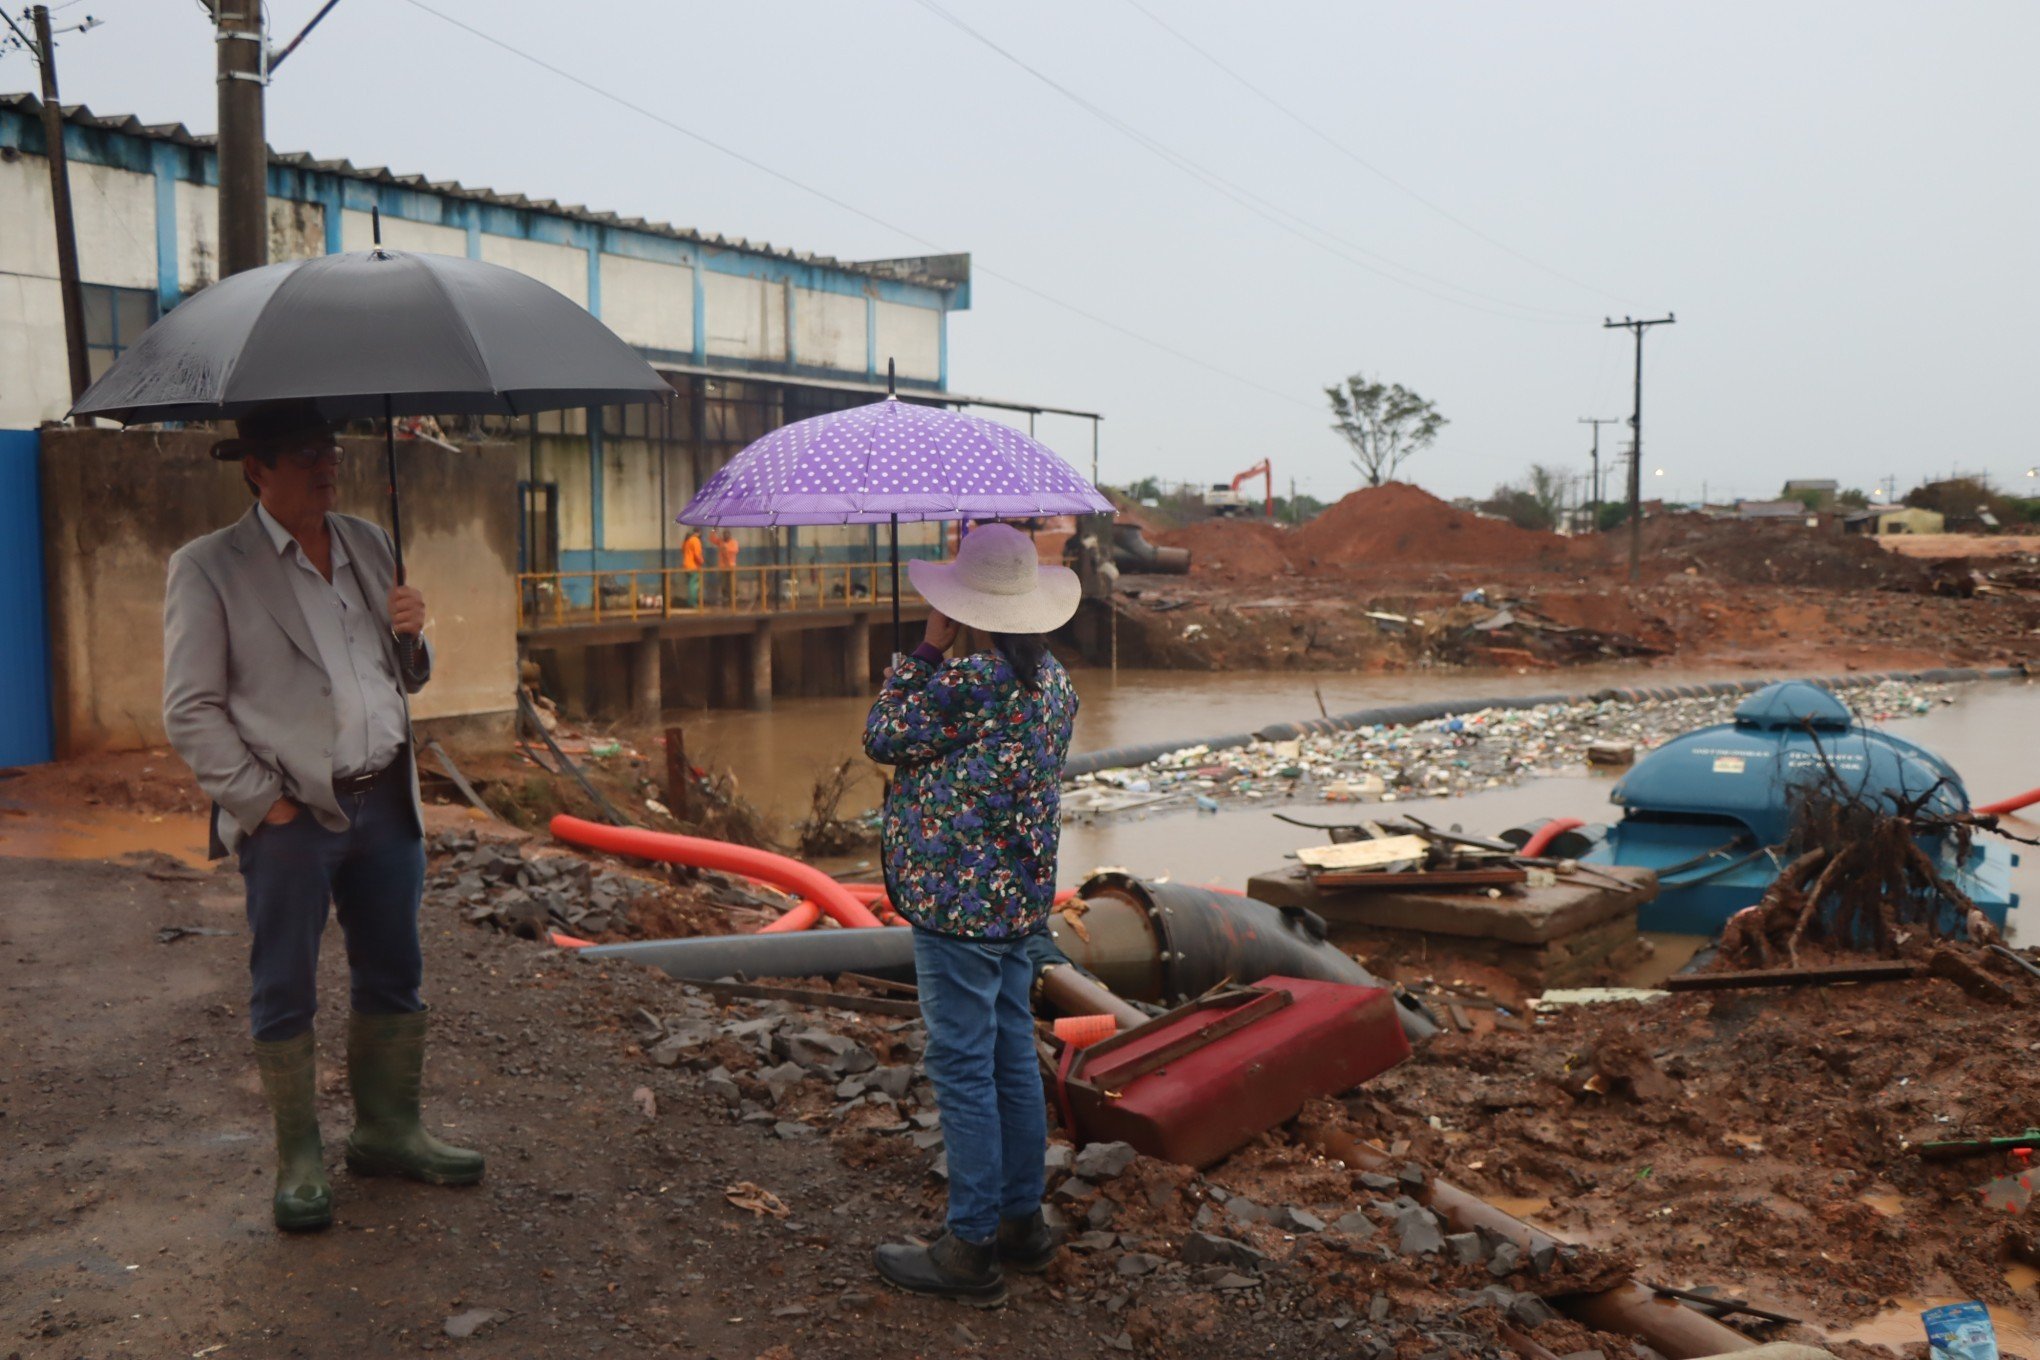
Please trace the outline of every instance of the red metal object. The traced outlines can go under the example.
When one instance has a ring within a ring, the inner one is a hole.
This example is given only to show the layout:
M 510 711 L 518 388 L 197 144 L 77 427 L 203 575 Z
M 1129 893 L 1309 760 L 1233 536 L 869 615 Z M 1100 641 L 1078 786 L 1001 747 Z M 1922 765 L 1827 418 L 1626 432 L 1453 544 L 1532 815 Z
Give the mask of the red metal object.
M 1066 1125 L 1077 1142 L 1125 1141 L 1144 1154 L 1196 1167 L 1209 1166 L 1272 1127 L 1293 1118 L 1310 1098 L 1340 1094 L 1403 1061 L 1411 1053 L 1391 994 L 1383 989 L 1271 975 L 1252 988 L 1237 988 L 1202 999 L 1066 1057 L 1057 1090 Z
M 1265 458 L 1255 465 L 1235 476 L 1230 482 L 1231 490 L 1237 493 L 1242 484 L 1256 476 L 1264 477 L 1264 516 L 1270 520 L 1274 518 L 1272 487 L 1272 465 L 1269 459 Z

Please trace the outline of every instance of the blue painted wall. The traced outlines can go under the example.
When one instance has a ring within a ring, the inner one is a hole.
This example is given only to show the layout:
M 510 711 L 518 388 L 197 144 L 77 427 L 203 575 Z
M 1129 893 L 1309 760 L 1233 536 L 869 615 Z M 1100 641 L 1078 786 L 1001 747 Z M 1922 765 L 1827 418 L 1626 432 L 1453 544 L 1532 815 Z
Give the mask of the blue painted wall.
M 39 435 L 32 431 L 0 430 L 0 765 L 36 764 L 54 759 L 39 490 Z

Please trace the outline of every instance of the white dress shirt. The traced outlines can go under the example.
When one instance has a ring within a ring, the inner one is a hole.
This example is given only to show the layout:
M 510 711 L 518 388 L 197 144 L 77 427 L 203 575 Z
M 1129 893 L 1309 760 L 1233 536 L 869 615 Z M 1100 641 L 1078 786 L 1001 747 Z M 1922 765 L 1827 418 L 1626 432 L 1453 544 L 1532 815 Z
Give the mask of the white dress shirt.
M 391 762 L 407 739 L 404 699 L 389 664 L 381 635 L 382 626 L 364 598 L 339 534 L 330 534 L 333 578 L 327 582 L 289 532 L 258 503 L 258 517 L 287 565 L 289 578 L 329 679 L 336 729 L 332 773 L 337 778 L 379 770 Z

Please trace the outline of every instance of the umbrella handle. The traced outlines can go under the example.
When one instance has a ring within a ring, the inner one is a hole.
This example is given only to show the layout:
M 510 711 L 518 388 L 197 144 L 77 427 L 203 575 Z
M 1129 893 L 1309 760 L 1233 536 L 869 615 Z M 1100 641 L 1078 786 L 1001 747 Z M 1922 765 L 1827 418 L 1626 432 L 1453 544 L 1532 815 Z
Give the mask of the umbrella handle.
M 394 583 L 400 586 L 407 583 L 403 552 L 400 499 L 398 492 L 392 399 L 385 395 L 386 463 L 389 482 L 391 518 L 391 538 L 394 561 Z M 394 634 L 403 673 L 406 677 L 416 671 L 419 640 L 416 635 Z

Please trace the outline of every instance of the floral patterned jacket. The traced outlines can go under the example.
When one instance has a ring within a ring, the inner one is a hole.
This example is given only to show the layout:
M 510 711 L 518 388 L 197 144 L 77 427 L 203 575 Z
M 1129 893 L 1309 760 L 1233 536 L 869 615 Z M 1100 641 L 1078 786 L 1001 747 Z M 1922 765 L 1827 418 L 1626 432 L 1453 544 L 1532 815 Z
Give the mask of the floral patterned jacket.
M 1040 930 L 1053 900 L 1060 825 L 1060 778 L 1079 701 L 1068 676 L 1052 655 L 1044 658 L 1036 688 L 1024 686 L 1001 654 L 985 651 L 934 665 L 922 653 L 906 657 L 881 691 L 868 717 L 863 747 L 871 759 L 897 767 L 884 809 L 882 852 L 890 898 L 897 912 L 919 927 L 948 936 L 994 940 L 1015 939 Z

